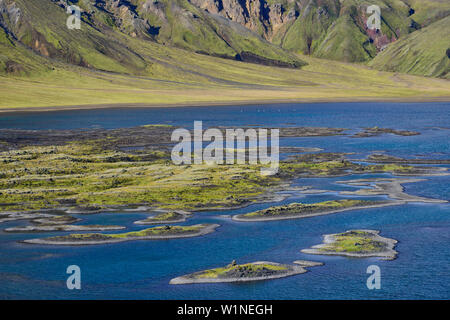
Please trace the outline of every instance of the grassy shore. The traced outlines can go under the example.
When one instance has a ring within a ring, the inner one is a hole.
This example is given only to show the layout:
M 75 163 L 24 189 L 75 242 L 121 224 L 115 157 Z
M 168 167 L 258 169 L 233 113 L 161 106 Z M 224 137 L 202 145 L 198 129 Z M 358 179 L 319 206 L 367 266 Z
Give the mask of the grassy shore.
M 50 69 L 43 68 L 29 75 L 0 76 L 0 111 L 12 111 L 25 108 L 39 110 L 68 107 L 77 108 L 107 107 L 133 105 L 162 106 L 232 104 L 243 103 L 297 102 L 340 101 L 417 101 L 450 100 L 450 84 L 448 80 L 428 78 L 377 71 L 363 65 L 331 61 L 301 56 L 309 64 L 301 69 L 291 69 L 257 65 L 192 53 L 179 49 L 159 47 L 141 48 L 155 54 L 158 59 L 148 69 L 145 75 L 137 76 L 106 72 L 60 64 L 56 68 Z

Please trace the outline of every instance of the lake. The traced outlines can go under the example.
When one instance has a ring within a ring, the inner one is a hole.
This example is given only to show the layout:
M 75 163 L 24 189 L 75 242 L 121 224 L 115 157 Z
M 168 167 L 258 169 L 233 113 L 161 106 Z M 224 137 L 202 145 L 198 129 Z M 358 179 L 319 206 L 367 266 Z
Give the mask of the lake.
M 393 177 L 389 174 L 368 174 L 334 178 L 304 178 L 296 180 L 294 185 L 311 186 L 315 189 L 332 190 L 328 193 L 307 195 L 294 192 L 282 202 L 258 204 L 235 210 L 199 212 L 183 224 L 216 223 L 221 225 L 216 232 L 201 237 L 160 241 L 135 241 L 106 245 L 75 247 L 50 246 L 23 244 L 20 240 L 67 233 L 16 234 L 0 231 L 0 299 L 450 299 L 450 207 L 448 203 L 440 204 L 410 203 L 399 206 L 351 211 L 309 218 L 268 222 L 235 222 L 220 215 L 244 213 L 282 203 L 301 202 L 314 202 L 345 198 L 335 192 L 354 189 L 335 181 L 373 177 Z M 379 127 L 419 131 L 421 135 L 404 137 L 388 134 L 382 136 L 356 139 L 349 136 L 280 138 L 280 146 L 317 147 L 327 152 L 352 152 L 351 158 L 360 159 L 375 151 L 406 158 L 450 159 L 450 103 L 318 103 L 211 107 L 102 109 L 42 112 L 0 113 L 0 128 L 42 129 L 109 128 L 129 127 L 147 124 L 169 124 L 192 129 L 194 120 L 203 120 L 203 127 L 259 125 L 275 127 L 298 126 L 334 127 L 347 128 L 351 134 L 365 127 Z M 285 263 L 300 260 L 323 261 L 325 266 L 311 268 L 305 274 L 263 282 L 228 284 L 169 285 L 170 279 L 192 272 L 226 265 L 234 259 L 239 263 L 264 260 Z M 343 232 L 350 229 L 369 229 L 380 230 L 382 236 L 397 239 L 398 259 L 387 261 L 376 258 L 353 258 L 304 254 L 299 251 L 322 242 L 322 234 Z M 429 176 L 425 182 L 405 184 L 405 192 L 419 196 L 450 200 L 450 176 Z M 145 213 L 122 213 L 84 214 L 82 224 L 121 224 L 132 230 L 143 229 L 132 222 L 145 218 Z M 81 266 L 82 290 L 68 290 L 66 286 L 66 267 L 73 264 Z M 371 265 L 378 265 L 381 270 L 381 290 L 369 290 L 366 285 L 366 268 Z M 1 223 L 1 230 L 9 227 L 27 225 L 24 221 Z M 370 199 L 386 199 L 382 195 Z

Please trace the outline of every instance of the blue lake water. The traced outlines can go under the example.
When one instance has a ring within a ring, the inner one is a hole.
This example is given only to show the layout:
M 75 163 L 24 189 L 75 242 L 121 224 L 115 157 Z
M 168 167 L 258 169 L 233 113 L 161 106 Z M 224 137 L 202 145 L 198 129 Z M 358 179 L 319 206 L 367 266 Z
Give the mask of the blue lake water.
M 216 232 L 202 237 L 161 241 L 136 241 L 107 245 L 74 247 L 30 245 L 19 243 L 23 239 L 48 236 L 66 233 L 11 234 L 0 231 L 0 299 L 232 299 L 450 299 L 450 205 L 415 203 L 393 207 L 358 210 L 304 219 L 248 223 L 236 222 L 220 216 L 248 212 L 278 204 L 298 201 L 311 202 L 344 198 L 333 192 L 323 194 L 309 195 L 293 194 L 282 202 L 258 204 L 236 210 L 199 212 L 183 224 L 216 223 L 221 225 Z M 407 137 L 388 135 L 358 139 L 344 137 L 281 138 L 281 146 L 319 147 L 328 152 L 355 152 L 354 158 L 361 158 L 374 151 L 385 151 L 390 155 L 417 158 L 450 159 L 450 103 L 330 103 L 326 104 L 298 104 L 215 107 L 106 109 L 29 113 L 0 114 L 0 128 L 20 128 L 24 129 L 113 128 L 162 123 L 192 128 L 194 120 L 202 120 L 204 127 L 257 125 L 268 126 L 320 126 L 349 128 L 351 133 L 361 128 L 371 126 L 420 131 L 422 135 Z M 263 260 L 287 263 L 301 259 L 325 262 L 324 266 L 312 268 L 305 274 L 270 281 L 240 284 L 222 284 L 168 285 L 170 279 L 188 273 L 225 265 L 234 259 L 240 263 Z M 399 254 L 396 260 L 386 261 L 375 258 L 364 259 L 303 254 L 299 250 L 321 243 L 323 234 L 335 233 L 358 228 L 381 230 L 381 235 L 399 240 L 397 247 Z M 426 177 L 426 182 L 405 184 L 406 192 L 420 196 L 450 200 L 450 176 Z M 125 212 L 83 216 L 82 224 L 121 224 L 134 231 L 145 227 L 132 224 L 137 220 L 145 218 L 146 214 Z M 335 182 L 366 177 L 392 177 L 388 174 L 331 178 L 298 179 L 294 184 L 335 191 L 354 189 Z M 66 287 L 66 268 L 73 263 L 81 267 L 82 289 L 70 291 Z M 381 268 L 381 290 L 368 290 L 366 286 L 366 268 L 374 264 Z M 1 223 L 0 229 L 27 224 L 23 222 Z

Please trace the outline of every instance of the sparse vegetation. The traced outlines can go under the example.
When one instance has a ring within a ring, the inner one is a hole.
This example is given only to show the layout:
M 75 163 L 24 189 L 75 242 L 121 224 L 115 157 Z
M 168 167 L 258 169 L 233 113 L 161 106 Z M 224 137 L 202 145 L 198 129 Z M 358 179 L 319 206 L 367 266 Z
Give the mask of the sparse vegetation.
M 373 234 L 365 231 L 354 230 L 356 231 L 350 231 L 334 235 L 335 241 L 331 244 L 327 244 L 318 250 L 325 251 L 348 252 L 366 253 L 382 251 L 385 247 L 384 243 L 380 241 L 373 240 Z
M 245 275 L 246 277 L 259 276 L 263 274 L 269 274 L 281 271 L 285 271 L 289 269 L 284 265 L 264 263 L 258 264 L 248 263 L 239 265 L 237 264 L 233 265 L 229 265 L 225 267 L 206 270 L 194 274 L 194 277 L 201 278 L 218 278 L 225 277 L 234 276 L 239 273 Z
M 341 255 L 355 257 L 380 257 L 388 259 L 394 259 L 398 253 L 394 249 L 397 242 L 396 240 L 379 236 L 379 232 L 374 230 L 351 230 L 341 233 L 333 234 L 324 236 L 324 244 L 316 245 L 309 249 L 303 249 L 302 252 L 312 254 Z

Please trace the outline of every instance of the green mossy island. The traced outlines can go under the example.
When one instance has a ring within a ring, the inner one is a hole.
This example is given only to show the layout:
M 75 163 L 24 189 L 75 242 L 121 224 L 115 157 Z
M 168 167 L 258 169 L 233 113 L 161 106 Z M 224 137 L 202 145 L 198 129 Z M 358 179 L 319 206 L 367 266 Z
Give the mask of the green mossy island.
M 23 243 L 38 244 L 67 245 L 87 245 L 113 243 L 135 240 L 162 240 L 180 238 L 199 236 L 213 232 L 220 225 L 214 224 L 197 224 L 199 225 L 183 226 L 164 226 L 154 227 L 138 231 L 113 234 L 90 233 L 80 234 L 71 234 L 64 236 L 58 236 L 40 239 L 34 239 L 24 240 Z
M 323 244 L 313 246 L 311 249 L 306 249 L 300 250 L 304 253 L 322 255 L 340 255 L 352 257 L 380 257 L 389 260 L 395 259 L 398 253 L 394 250 L 397 240 L 386 238 L 379 236 L 379 231 L 371 230 L 351 230 L 343 233 L 325 235 Z
M 95 213 L 105 211 L 116 211 L 126 207 L 148 206 L 171 210 L 182 210 L 212 208 L 235 207 L 255 201 L 269 188 L 278 184 L 280 179 L 276 177 L 263 177 L 259 174 L 260 166 L 241 165 L 229 166 L 189 165 L 174 166 L 167 154 L 162 157 L 157 156 L 154 151 L 149 150 L 136 153 L 104 149 L 100 140 L 93 144 L 75 143 L 59 146 L 34 146 L 0 153 L 2 168 L 0 175 L 0 211 L 37 211 L 43 209 L 59 209 L 64 208 L 70 213 Z
M 176 223 L 185 221 L 187 216 L 189 215 L 189 213 L 181 211 L 170 211 L 166 212 L 163 212 L 150 217 L 143 220 L 136 221 L 133 223 L 142 225 L 151 224 L 161 224 Z
M 35 232 L 47 232 L 70 231 L 104 231 L 121 230 L 126 228 L 124 226 L 108 225 L 70 225 L 58 224 L 56 225 L 43 225 L 33 226 L 13 227 L 4 229 L 5 232 L 14 232 L 18 233 Z
M 359 209 L 373 208 L 394 205 L 398 204 L 398 202 L 390 201 L 379 201 L 357 200 L 343 199 L 345 200 L 333 200 L 309 204 L 299 203 L 292 203 L 287 205 L 277 206 L 244 214 L 241 214 L 233 216 L 233 220 L 240 221 L 263 221 L 278 220 L 310 217 L 320 215 L 324 215 L 343 211 Z
M 209 283 L 228 282 L 236 282 L 257 281 L 273 279 L 285 277 L 307 272 L 306 267 L 316 266 L 322 264 L 312 262 L 304 263 L 300 263 L 297 265 L 289 265 L 272 262 L 262 261 L 243 264 L 238 264 L 234 261 L 226 266 L 197 272 L 172 279 L 169 284 Z
M 420 135 L 420 133 L 415 131 L 405 130 L 399 130 L 388 128 L 380 128 L 376 126 L 370 128 L 366 128 L 362 131 L 353 135 L 354 138 L 358 138 L 369 137 L 379 136 L 383 134 L 392 134 L 400 136 L 409 136 Z

